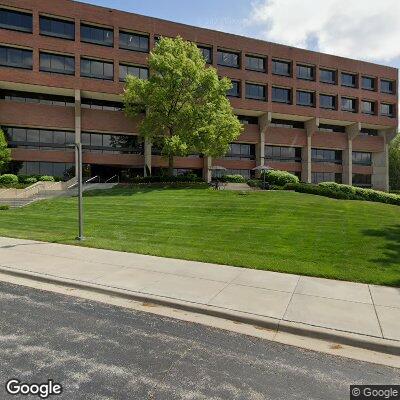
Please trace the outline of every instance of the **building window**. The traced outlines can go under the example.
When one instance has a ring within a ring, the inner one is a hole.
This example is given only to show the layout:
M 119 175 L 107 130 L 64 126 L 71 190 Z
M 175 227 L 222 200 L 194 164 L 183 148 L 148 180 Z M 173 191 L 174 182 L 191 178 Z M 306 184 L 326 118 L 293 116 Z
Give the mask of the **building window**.
M 81 41 L 100 45 L 105 46 L 112 47 L 114 42 L 113 38 L 114 34 L 112 29 L 110 29 L 89 25 L 85 24 L 81 24 Z
M 394 93 L 394 89 L 395 85 L 394 86 L 394 81 L 381 79 L 380 84 L 381 82 L 381 92 L 386 93 L 392 94 Z
M 390 117 L 394 117 L 394 106 L 393 104 L 389 104 L 381 103 L 381 115 L 384 116 Z
M 198 45 L 198 47 L 204 59 L 207 64 L 212 64 L 213 57 L 212 56 L 212 49 L 211 47 L 203 46 Z
M 374 91 L 372 90 L 375 90 L 375 78 L 362 76 L 362 89 Z
M 266 72 L 266 59 L 265 57 L 261 57 L 249 55 L 246 55 L 246 69 L 248 70 L 262 72 Z
M 273 161 L 286 162 L 301 162 L 302 159 L 301 154 L 301 148 L 299 147 L 272 146 L 268 145 L 265 148 L 265 157 L 269 160 Z
M 232 97 L 240 97 L 240 81 L 231 80 L 232 87 L 228 90 L 227 95 L 227 96 Z
M 100 79 L 105 80 L 113 80 L 114 78 L 113 67 L 113 63 L 84 58 L 81 58 L 81 76 L 84 77 Z
M 378 136 L 378 130 L 375 129 L 361 128 L 360 132 L 360 136 Z
M 354 152 L 353 150 L 352 155 L 352 160 L 353 164 L 364 165 L 368 166 L 372 165 L 372 153 L 368 152 Z
M 356 76 L 355 74 L 345 73 L 341 73 L 341 85 L 343 86 L 356 88 Z
M 315 68 L 313 66 L 301 65 L 297 65 L 297 78 L 307 80 L 313 80 L 315 79 L 315 75 L 314 72 Z
M 82 132 L 82 141 L 83 151 L 86 152 L 102 154 L 143 154 L 143 145 L 138 137 L 133 135 L 119 135 L 95 133 Z
M 75 75 L 75 58 L 71 56 L 58 55 L 54 54 L 40 52 L 40 71 L 56 73 L 60 74 Z
M 272 73 L 278 75 L 286 76 L 290 76 L 291 74 L 291 63 L 289 62 L 277 60 L 272 59 Z
M 266 99 L 266 89 L 265 85 L 254 84 L 250 83 L 246 83 L 246 99 L 252 99 L 265 101 Z
M 376 102 L 363 100 L 362 102 L 361 100 L 361 105 L 362 113 L 374 115 L 375 113 L 375 103 Z
M 220 178 L 227 175 L 240 175 L 247 179 L 254 177 L 254 171 L 246 169 L 229 169 L 225 170 L 218 170 L 212 171 L 212 177 L 215 178 Z
M 332 95 L 330 95 L 320 94 L 319 97 L 320 102 L 319 107 L 321 108 L 328 109 L 332 109 L 332 110 L 336 109 L 336 97 Z
M 296 98 L 296 103 L 297 105 L 313 107 L 315 106 L 315 95 L 313 92 L 303 91 L 298 90 L 296 93 L 297 99 Z
M 75 105 L 75 101 L 73 97 L 66 97 L 62 96 L 52 95 L 37 93 L 21 92 L 15 91 L 0 91 L 0 98 L 1 100 L 18 102 L 21 103 L 42 104 L 46 105 L 67 106 L 73 107 Z
M 240 123 L 241 123 L 244 125 L 252 124 L 257 125 L 258 125 L 258 117 L 250 116 L 241 115 L 237 115 L 237 117 Z
M 52 176 L 60 178 L 67 180 L 75 176 L 75 166 L 73 163 L 45 162 L 29 161 L 18 164 L 17 168 L 13 172 L 19 175 L 41 175 Z
M 291 89 L 286 88 L 276 87 L 272 86 L 272 101 L 275 102 L 291 104 Z
M 149 50 L 149 36 L 140 34 L 120 31 L 119 34 L 119 45 L 120 49 L 133 50 L 131 51 L 148 52 Z
M 81 104 L 82 108 L 95 110 L 110 111 L 122 111 L 123 109 L 123 104 L 121 103 L 109 101 L 93 99 L 86 98 L 82 98 Z
M 10 47 L 0 46 L 0 65 L 3 66 L 19 68 L 28 69 L 32 70 L 33 66 L 33 54 L 32 50 L 27 50 L 16 48 Z
M 145 67 L 126 65 L 120 64 L 119 67 L 119 80 L 121 81 L 125 81 L 127 75 L 132 75 L 137 77 L 141 79 L 148 79 L 149 71 L 147 67 Z
M 354 186 L 365 187 L 371 187 L 372 185 L 371 175 L 369 174 L 353 174 L 352 177 L 352 183 Z
M 280 128 L 299 129 L 305 129 L 304 122 L 299 121 L 287 120 L 276 119 L 272 119 L 270 125 L 270 127 Z
M 255 158 L 255 145 L 251 144 L 233 143 L 229 144 L 229 149 L 227 153 L 224 158 L 232 160 L 243 160 L 241 159 L 250 160 L 254 160 Z
M 314 184 L 318 184 L 322 182 L 331 182 L 342 183 L 342 175 L 341 173 L 323 172 L 312 172 L 312 183 Z
M 345 111 L 355 113 L 356 111 L 356 99 L 343 97 L 341 99 L 342 108 L 341 106 L 342 111 Z
M 0 9 L 0 28 L 2 28 L 21 31 L 24 32 L 32 33 L 33 29 L 32 28 L 33 25 L 32 20 L 32 15 L 28 13 L 21 12 L 8 9 Z
M 320 69 L 320 72 L 319 81 L 325 83 L 332 84 L 336 84 L 336 71 L 327 69 Z
M 240 66 L 240 57 L 238 53 L 231 52 L 220 50 L 218 50 L 218 65 L 223 66 L 235 68 L 239 68 Z
M 337 133 L 345 133 L 345 126 L 326 124 L 319 124 L 318 130 L 322 132 Z
M 312 161 L 315 162 L 330 163 L 341 164 L 342 162 L 342 151 L 338 150 L 321 149 L 313 148 L 312 151 Z
M 40 16 L 40 34 L 43 35 L 50 36 L 72 40 L 76 39 L 75 38 L 75 26 L 74 22 L 44 16 Z

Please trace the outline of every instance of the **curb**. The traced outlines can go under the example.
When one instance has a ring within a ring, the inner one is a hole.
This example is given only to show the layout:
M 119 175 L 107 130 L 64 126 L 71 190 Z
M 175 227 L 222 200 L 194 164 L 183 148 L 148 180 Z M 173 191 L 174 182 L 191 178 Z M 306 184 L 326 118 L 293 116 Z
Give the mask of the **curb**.
M 203 314 L 259 327 L 270 330 L 292 334 L 336 343 L 392 355 L 400 356 L 400 341 L 386 339 L 325 328 L 294 322 L 281 320 L 269 317 L 262 317 L 232 310 L 225 310 L 212 306 L 208 306 L 155 295 L 110 287 L 87 282 L 55 277 L 55 276 L 40 274 L 34 272 L 9 268 L 4 266 L 0 266 L 0 273 L 17 277 L 25 278 L 44 283 L 53 284 L 79 289 L 135 301 L 152 303 L 158 305 L 199 314 Z

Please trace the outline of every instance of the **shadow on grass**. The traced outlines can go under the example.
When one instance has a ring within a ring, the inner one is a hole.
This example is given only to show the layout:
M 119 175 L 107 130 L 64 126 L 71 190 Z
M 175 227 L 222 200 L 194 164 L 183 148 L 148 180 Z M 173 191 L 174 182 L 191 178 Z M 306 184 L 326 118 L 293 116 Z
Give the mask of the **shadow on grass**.
M 372 260 L 374 262 L 378 264 L 383 267 L 387 267 L 389 268 L 396 267 L 400 270 L 400 225 L 396 225 L 382 229 L 374 229 L 364 230 L 362 234 L 372 237 L 380 238 L 384 239 L 385 243 L 381 253 L 378 257 Z M 392 283 L 396 286 L 400 286 L 400 271 L 399 273 L 399 277 Z

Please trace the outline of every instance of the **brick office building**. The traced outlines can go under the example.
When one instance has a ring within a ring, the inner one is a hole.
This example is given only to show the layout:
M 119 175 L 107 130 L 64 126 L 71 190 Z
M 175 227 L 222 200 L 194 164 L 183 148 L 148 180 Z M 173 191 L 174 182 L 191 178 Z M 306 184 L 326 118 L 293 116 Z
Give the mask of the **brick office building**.
M 214 160 L 197 156 L 175 159 L 177 174 L 190 169 L 209 178 L 210 165 L 222 165 L 230 172 L 250 176 L 254 167 L 261 164 L 296 173 L 304 182 L 336 181 L 388 190 L 388 144 L 395 134 L 398 122 L 397 69 L 276 44 L 66 0 L 0 0 L 0 124 L 6 132 L 11 147 L 15 170 L 22 174 L 48 174 L 61 176 L 74 165 L 74 154 L 69 145 L 80 137 L 84 147 L 84 161 L 88 174 L 106 178 L 116 174 L 143 174 L 144 170 L 166 167 L 167 163 L 149 143 L 141 143 L 137 136 L 137 122 L 127 119 L 121 110 L 121 99 L 126 73 L 135 74 L 145 79 L 149 73 L 146 66 L 149 52 L 160 36 L 174 37 L 179 35 L 198 44 L 208 63 L 217 68 L 220 75 L 230 77 L 234 85 L 229 94 L 231 102 L 245 129 L 224 158 Z

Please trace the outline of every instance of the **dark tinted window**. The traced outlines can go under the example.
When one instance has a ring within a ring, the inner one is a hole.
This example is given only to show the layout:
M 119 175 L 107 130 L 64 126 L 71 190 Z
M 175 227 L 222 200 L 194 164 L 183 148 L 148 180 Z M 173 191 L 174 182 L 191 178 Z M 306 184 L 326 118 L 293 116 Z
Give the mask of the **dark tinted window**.
M 332 70 L 324 69 L 320 69 L 320 79 L 319 77 L 320 82 L 328 83 L 331 84 L 335 84 L 336 82 L 336 72 Z
M 124 32 L 120 31 L 119 36 L 119 42 L 120 48 L 129 50 L 145 52 L 149 52 L 149 37 L 146 35 L 140 35 L 142 34 Z
M 93 109 L 97 110 L 110 111 L 121 111 L 123 108 L 123 104 L 121 103 L 109 101 L 93 99 L 86 98 L 82 98 L 82 108 Z
M 366 90 L 375 90 L 375 78 L 367 77 L 362 77 L 362 88 Z
M 360 136 L 378 136 L 378 130 L 374 129 L 362 128 L 361 127 Z
M 113 63 L 83 58 L 81 58 L 81 76 L 106 80 L 113 80 L 114 77 L 113 72 Z
M 246 159 L 255 159 L 255 145 L 251 144 L 231 143 L 229 146 L 229 150 L 225 157 L 231 159 L 235 160 Z
M 233 81 L 233 80 L 231 81 L 232 87 L 227 93 L 227 96 L 235 97 L 239 97 L 240 95 L 240 82 L 238 81 Z
M 229 52 L 220 50 L 218 50 L 218 65 L 231 67 L 238 68 L 239 68 L 240 64 L 239 60 L 240 58 L 238 53 Z
M 356 87 L 356 75 L 347 73 L 342 73 L 341 76 L 341 85 L 343 86 L 352 87 Z
M 105 46 L 113 47 L 113 30 L 105 28 L 99 27 L 83 24 L 81 24 L 81 42 L 88 42 Z
M 336 97 L 332 95 L 328 95 L 320 94 L 319 98 L 320 102 L 319 106 L 321 107 L 319 108 L 331 109 L 335 109 L 336 107 Z
M 314 70 L 315 70 L 313 66 L 301 65 L 297 65 L 297 76 L 299 79 L 314 80 L 315 74 L 314 75 Z
M 248 116 L 241 115 L 237 115 L 237 117 L 242 124 L 258 124 L 258 117 Z
M 32 54 L 32 50 L 27 50 L 16 48 L 0 46 L 0 65 L 4 66 L 20 68 L 28 69 L 32 69 L 33 63 Z
M 274 87 L 272 87 L 272 101 L 275 102 L 286 103 L 290 103 L 291 101 L 291 90 L 286 88 Z
M 352 182 L 354 186 L 367 187 L 371 187 L 371 175 L 367 174 L 353 174 L 352 177 Z
M 125 81 L 128 74 L 133 75 L 141 79 L 148 79 L 148 68 L 146 67 L 133 66 L 129 65 L 124 65 L 120 64 L 119 69 L 120 69 L 119 76 L 120 81 Z
M 40 56 L 40 71 L 51 72 L 63 74 L 74 75 L 75 73 L 75 58 L 70 56 L 66 56 L 47 53 L 42 53 L 41 51 Z
M 341 173 L 323 172 L 312 172 L 312 182 L 313 184 L 317 184 L 323 182 L 331 182 L 342 183 L 342 175 Z
M 342 162 L 342 151 L 338 150 L 319 149 L 313 148 L 312 151 L 312 161 L 317 162 L 324 162 L 341 164 Z
M 266 89 L 265 85 L 260 85 L 256 84 L 246 83 L 246 97 L 247 99 L 266 100 Z
M 362 101 L 361 104 L 362 113 L 367 114 L 375 114 L 375 102 L 371 101 Z
M 368 152 L 352 152 L 352 160 L 353 164 L 366 165 L 371 165 L 372 163 L 372 154 Z
M 46 175 L 53 176 L 65 179 L 69 179 L 75 175 L 74 164 L 71 163 L 45 162 L 29 161 L 25 162 L 19 163 L 17 169 L 13 172 L 22 175 Z
M 73 40 L 75 39 L 75 26 L 74 22 L 57 19 L 43 16 L 40 16 L 40 33 L 43 35 L 53 36 L 57 37 L 62 38 Z
M 342 107 L 340 108 L 344 111 L 352 112 L 356 112 L 356 99 L 342 97 L 341 100 Z
M 394 82 L 389 80 L 383 80 L 382 78 L 381 83 L 381 92 L 388 93 L 394 93 Z
M 266 66 L 265 68 L 266 63 L 266 59 L 263 57 L 261 57 L 246 55 L 246 69 L 256 71 L 265 72 L 266 70 Z
M 344 133 L 345 131 L 345 127 L 343 126 L 337 125 L 323 124 L 319 124 L 318 130 L 322 132 L 331 132 Z
M 0 94 L 0 99 L 8 101 L 12 101 L 26 103 L 32 103 L 49 105 L 66 106 L 74 106 L 75 102 L 74 97 L 68 97 L 53 95 L 44 94 L 36 93 L 23 92 L 13 91 L 2 91 Z
M 394 115 L 394 105 L 392 104 L 387 104 L 381 103 L 381 115 L 386 116 L 393 117 Z
M 210 47 L 202 46 L 198 46 L 198 47 L 204 58 L 207 64 L 212 64 L 212 48 Z
M 304 122 L 299 121 L 285 120 L 276 119 L 272 119 L 270 125 L 272 127 L 287 128 L 304 129 Z
M 307 106 L 314 106 L 315 104 L 315 94 L 311 92 L 303 91 L 297 91 L 297 99 L 296 101 L 298 105 Z
M 291 72 L 291 64 L 292 63 L 278 60 L 272 60 L 272 70 L 273 74 L 288 76 L 290 76 Z
M 0 28 L 3 28 L 17 30 L 32 33 L 32 16 L 31 14 L 5 9 L 0 9 Z
M 272 146 L 271 146 L 267 145 L 265 148 L 265 154 L 266 158 L 272 160 L 276 161 L 289 162 L 301 162 L 301 148 L 299 147 Z

